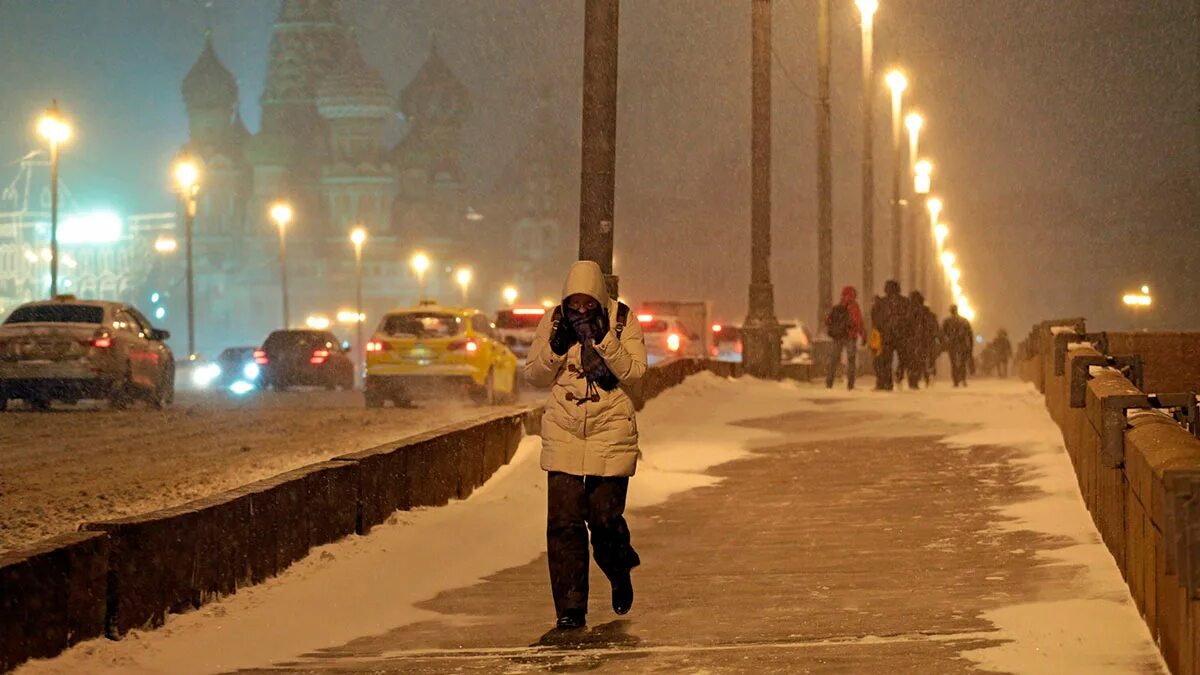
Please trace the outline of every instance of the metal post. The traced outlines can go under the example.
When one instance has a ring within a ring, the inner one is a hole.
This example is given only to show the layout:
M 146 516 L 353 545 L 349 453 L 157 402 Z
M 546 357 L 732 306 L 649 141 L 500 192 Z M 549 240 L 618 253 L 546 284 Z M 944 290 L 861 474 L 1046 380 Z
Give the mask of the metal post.
M 899 281 L 902 275 L 902 259 L 903 219 L 901 199 L 901 176 L 908 174 L 903 168 L 901 105 L 901 98 L 899 94 L 893 93 L 892 98 L 892 192 L 891 215 L 892 240 L 891 244 L 892 266 L 892 278 Z
M 196 353 L 195 346 L 194 297 L 193 237 L 194 218 L 197 206 L 195 195 L 185 193 L 183 197 L 184 203 L 186 262 L 186 284 L 188 320 L 188 339 L 187 346 L 189 359 L 193 359 Z
M 907 220 L 910 233 L 909 271 L 908 282 L 909 288 L 919 290 L 928 296 L 929 288 L 925 283 L 925 274 L 924 270 L 927 241 L 927 237 L 921 235 L 927 229 L 921 227 L 919 214 L 927 212 L 927 196 L 917 194 L 913 192 L 907 206 L 908 216 Z
M 279 251 L 281 278 L 282 306 L 282 315 L 283 323 L 282 328 L 286 329 L 290 327 L 289 317 L 288 298 L 287 268 L 286 259 L 286 225 L 279 226 Z
M 776 379 L 780 376 L 781 356 L 781 330 L 774 314 L 773 288 L 770 276 L 771 229 L 771 120 L 770 116 L 771 98 L 771 0 L 751 0 L 752 46 L 752 126 L 751 179 L 752 193 L 751 216 L 751 282 L 749 288 L 749 312 L 743 328 L 745 373 L 761 378 Z
M 613 273 L 613 253 L 617 103 L 619 0 L 586 0 L 585 5 L 583 84 L 581 181 L 579 259 L 595 261 L 606 276 L 610 295 L 617 298 L 618 280 Z
M 830 0 L 818 0 L 818 55 L 817 152 L 818 176 L 817 182 L 818 222 L 818 312 L 816 327 L 824 326 L 825 319 L 832 307 L 833 297 L 832 264 L 833 249 L 832 222 L 832 141 L 830 83 L 831 51 L 830 22 Z
M 873 160 L 873 109 L 875 89 L 873 79 L 873 17 L 864 16 L 862 27 L 863 122 L 862 191 L 862 267 L 863 279 L 862 296 L 869 302 L 875 291 L 874 280 L 874 183 Z
M 50 238 L 51 262 L 51 277 L 50 294 L 51 298 L 58 295 L 58 272 L 59 262 L 57 233 L 58 229 L 58 145 L 57 141 L 51 140 L 50 144 L 51 164 L 51 231 Z
M 363 323 L 364 319 L 363 312 L 362 289 L 362 244 L 355 244 L 356 303 L 355 301 L 356 315 L 355 348 L 353 353 L 357 354 L 360 364 L 365 363 L 365 344 L 363 340 Z

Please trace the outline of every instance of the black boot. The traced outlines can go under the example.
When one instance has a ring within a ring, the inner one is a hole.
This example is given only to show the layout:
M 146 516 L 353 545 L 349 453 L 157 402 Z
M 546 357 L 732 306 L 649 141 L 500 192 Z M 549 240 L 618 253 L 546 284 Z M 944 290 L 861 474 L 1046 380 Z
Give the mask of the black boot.
M 556 628 L 560 630 L 574 630 L 582 628 L 586 625 L 586 613 L 582 610 L 566 610 L 562 615 L 558 617 L 556 624 Z
M 615 613 L 619 615 L 624 615 L 629 612 L 633 604 L 634 594 L 630 574 L 627 570 L 623 575 L 612 580 L 612 606 Z

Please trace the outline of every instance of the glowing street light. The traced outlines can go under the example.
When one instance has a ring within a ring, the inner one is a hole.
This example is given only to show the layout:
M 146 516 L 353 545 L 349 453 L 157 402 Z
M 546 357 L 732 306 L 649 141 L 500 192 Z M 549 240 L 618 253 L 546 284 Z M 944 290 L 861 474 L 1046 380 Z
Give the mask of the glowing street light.
M 461 290 L 463 306 L 466 306 L 468 302 L 468 290 L 473 278 L 472 271 L 468 268 L 463 267 L 457 270 L 455 277 L 456 281 L 459 285 Z
M 953 267 L 956 262 L 956 258 L 955 254 L 949 251 L 945 251 L 941 254 L 940 258 L 944 268 L 949 269 Z
M 874 195 L 873 145 L 874 127 L 873 106 L 875 86 L 873 71 L 873 17 L 878 8 L 878 0 L 855 0 L 861 16 L 862 73 L 863 91 L 863 132 L 862 177 L 862 267 L 863 277 L 862 292 L 870 294 L 874 291 Z
M 510 285 L 505 287 L 502 292 L 503 297 L 506 303 L 510 306 L 514 305 L 519 295 L 518 291 L 515 287 Z
M 186 289 L 187 297 L 188 345 L 189 359 L 195 360 L 194 268 L 193 259 L 193 236 L 194 220 L 197 210 L 197 195 L 199 188 L 200 171 L 196 162 L 185 154 L 176 160 L 173 172 L 177 189 L 184 206 L 185 238 Z
M 69 124 L 62 118 L 57 105 L 57 101 L 53 100 L 51 106 L 37 122 L 37 132 L 49 143 L 51 163 L 51 227 L 50 240 L 51 258 L 50 262 L 51 270 L 50 294 L 52 298 L 57 295 L 58 267 L 58 185 L 59 146 L 70 138 L 72 130 Z
M 1150 289 L 1148 285 L 1143 285 L 1138 293 L 1127 293 L 1123 296 L 1122 300 L 1125 305 L 1133 308 L 1148 307 L 1152 305 L 1153 299 L 1150 293 Z
M 280 201 L 273 204 L 270 208 L 269 213 L 279 232 L 279 251 L 281 282 L 283 328 L 287 329 L 289 325 L 288 296 L 286 253 L 286 231 L 288 226 L 294 218 L 294 212 L 290 204 L 284 201 Z
M 934 234 L 937 247 L 939 251 L 943 249 L 945 242 L 949 234 L 949 226 L 939 222 L 934 228 Z
M 429 257 L 423 253 L 419 252 L 414 254 L 410 262 L 412 268 L 418 278 L 419 286 L 419 301 L 425 301 L 425 275 L 431 264 Z
M 931 175 L 933 168 L 930 160 L 918 160 L 913 167 L 914 176 L 913 180 L 915 193 L 921 195 L 927 195 L 931 189 Z
M 171 237 L 160 236 L 155 240 L 154 247 L 155 251 L 162 254 L 167 254 L 175 252 L 178 247 L 177 240 Z
M 355 255 L 355 275 L 356 279 L 355 308 L 355 319 L 356 327 L 354 350 L 359 353 L 364 349 L 362 330 L 363 319 L 362 282 L 363 278 L 362 267 L 362 250 L 367 237 L 367 230 L 363 227 L 355 227 L 350 234 L 350 239 L 354 247 Z

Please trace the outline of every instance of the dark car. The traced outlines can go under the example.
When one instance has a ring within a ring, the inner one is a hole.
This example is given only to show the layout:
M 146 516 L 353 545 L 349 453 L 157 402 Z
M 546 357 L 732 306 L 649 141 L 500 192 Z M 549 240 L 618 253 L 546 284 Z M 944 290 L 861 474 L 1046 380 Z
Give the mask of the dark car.
M 355 370 L 347 348 L 340 343 L 331 332 L 318 330 L 277 330 L 269 335 L 261 347 L 254 352 L 254 361 L 260 368 L 259 382 L 263 388 L 271 387 L 280 392 L 295 386 L 320 386 L 331 390 L 337 388 L 352 389 L 354 385 Z
M 227 388 L 239 381 L 244 381 L 252 385 L 257 385 L 263 368 L 255 361 L 255 353 L 259 348 L 252 347 L 231 347 L 222 351 L 218 357 L 216 362 L 219 368 L 217 383 L 220 388 Z

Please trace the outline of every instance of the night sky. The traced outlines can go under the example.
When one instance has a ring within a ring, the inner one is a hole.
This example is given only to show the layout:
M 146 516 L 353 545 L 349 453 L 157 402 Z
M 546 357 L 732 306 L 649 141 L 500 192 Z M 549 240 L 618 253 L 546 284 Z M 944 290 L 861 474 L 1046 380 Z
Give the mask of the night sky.
M 875 22 L 878 77 L 893 63 L 905 67 L 911 84 L 905 97 L 928 118 L 921 152 L 935 161 L 935 192 L 944 198 L 966 287 L 988 333 L 1003 325 L 1022 335 L 1033 321 L 1053 315 L 1087 315 L 1095 328 L 1127 328 L 1130 321 L 1119 305 L 1119 294 L 1148 282 L 1157 292 L 1153 321 L 1164 327 L 1200 329 L 1200 286 L 1195 280 L 1200 242 L 1200 20 L 1194 0 L 883 0 Z M 617 205 L 618 268 L 625 292 L 637 297 L 709 297 L 725 321 L 744 315 L 749 251 L 749 3 L 736 0 L 625 0 L 622 4 Z M 34 146 L 32 119 L 56 96 L 79 134 L 63 155 L 63 178 L 82 205 L 107 204 L 127 213 L 171 209 L 166 167 L 187 135 L 179 83 L 199 52 L 209 15 L 219 56 L 238 78 L 246 123 L 254 132 L 276 0 L 214 0 L 211 11 L 191 0 L 0 0 L 0 181 L 11 181 L 14 161 Z M 365 55 L 397 91 L 419 68 L 435 35 L 445 59 L 473 93 L 475 114 L 466 131 L 462 153 L 474 189 L 485 193 L 528 133 L 543 91 L 574 136 L 579 132 L 583 3 L 570 0 L 418 0 L 386 2 L 351 0 L 341 3 L 344 20 L 358 24 Z M 815 0 L 777 0 L 774 18 L 774 278 L 780 317 L 812 320 L 815 310 Z M 835 286 L 859 281 L 860 62 L 857 12 L 850 0 L 834 0 Z M 876 92 L 878 270 L 888 270 L 889 106 L 883 88 Z M 563 164 L 577 174 L 577 149 Z

